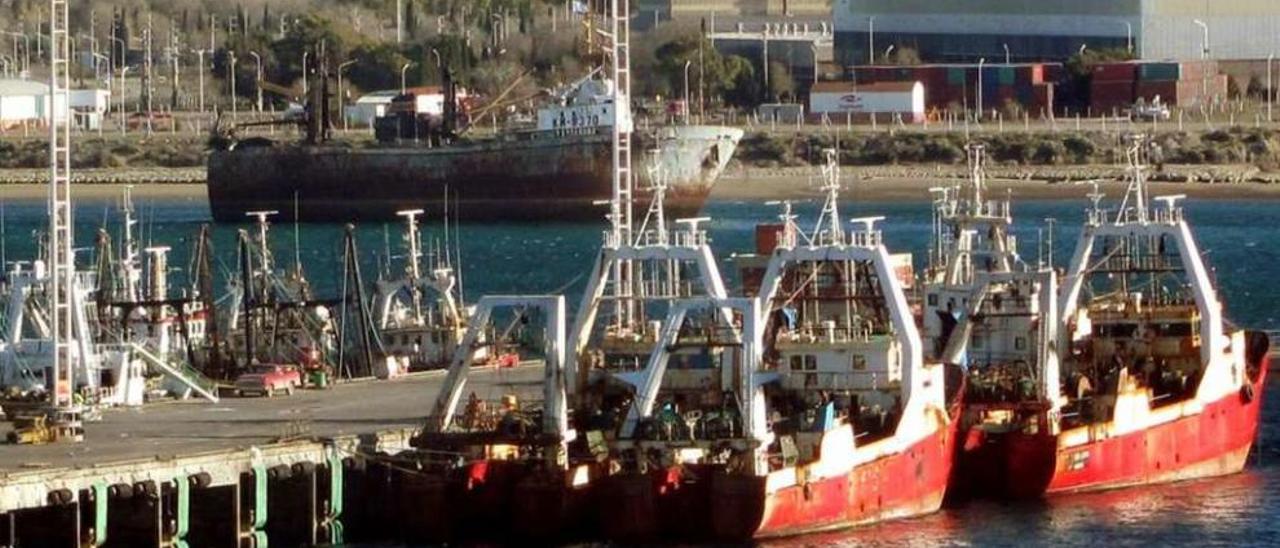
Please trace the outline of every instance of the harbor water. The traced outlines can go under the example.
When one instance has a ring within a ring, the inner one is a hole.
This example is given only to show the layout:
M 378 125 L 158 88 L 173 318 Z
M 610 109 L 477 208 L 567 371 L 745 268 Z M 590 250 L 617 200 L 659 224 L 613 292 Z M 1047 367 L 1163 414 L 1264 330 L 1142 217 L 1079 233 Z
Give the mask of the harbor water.
M 1004 504 L 976 502 L 953 505 L 937 515 L 841 532 L 768 542 L 776 546 L 860 545 L 1057 546 L 1192 545 L 1277 545 L 1280 539 L 1280 470 L 1280 391 L 1273 382 L 1267 392 L 1260 443 L 1245 473 L 1227 478 L 1091 494 L 1060 496 L 1037 503 Z M 602 210 L 600 224 L 478 225 L 449 226 L 447 239 L 440 212 L 427 212 L 423 244 L 460 265 L 465 296 L 469 302 L 485 294 L 565 293 L 575 307 L 605 227 Z M 1193 201 L 1186 204 L 1186 213 L 1219 283 L 1228 317 L 1238 325 L 1265 330 L 1280 329 L 1280 283 L 1280 222 L 1280 201 Z M 274 225 L 271 241 L 278 267 L 290 267 L 299 259 L 318 297 L 336 294 L 341 281 L 342 225 Z M 210 215 L 203 197 L 136 200 L 141 244 L 171 246 L 172 285 L 183 285 L 194 237 Z M 1014 202 L 1015 230 L 1023 258 L 1030 262 L 1050 256 L 1038 252 L 1038 243 L 1049 240 L 1046 219 L 1056 219 L 1052 233 L 1055 265 L 1068 263 L 1087 201 L 1080 200 Z M 752 251 L 755 225 L 776 220 L 780 207 L 758 202 L 711 201 L 703 212 L 713 219 L 706 225 L 732 292 L 739 287 L 731 256 Z M 843 213 L 849 217 L 886 216 L 881 226 L 891 251 L 913 253 L 916 268 L 924 266 L 931 227 L 929 202 L 857 203 L 855 190 Z M 44 200 L 4 200 L 0 193 L 4 220 L 3 249 L 5 261 L 29 260 L 36 255 L 37 235 L 46 222 Z M 400 264 L 400 226 L 376 224 L 356 227 L 366 281 L 384 271 L 388 253 L 392 264 Z M 114 200 L 77 200 L 77 245 L 80 264 L 89 266 L 96 233 L 102 228 L 118 235 L 120 217 Z M 216 225 L 214 240 L 219 275 L 224 279 L 235 271 L 236 230 L 249 226 Z M 796 202 L 803 223 L 813 223 L 819 202 Z

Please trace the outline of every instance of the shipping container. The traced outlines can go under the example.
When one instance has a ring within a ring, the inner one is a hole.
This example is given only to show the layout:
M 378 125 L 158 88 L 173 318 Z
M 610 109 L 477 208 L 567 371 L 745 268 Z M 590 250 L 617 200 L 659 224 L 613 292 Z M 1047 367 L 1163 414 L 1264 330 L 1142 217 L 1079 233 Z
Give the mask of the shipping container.
M 1139 65 L 1138 72 L 1138 80 L 1145 82 L 1175 82 L 1183 79 L 1182 74 L 1182 64 L 1175 62 L 1156 62 L 1154 63 L 1146 63 Z
M 996 72 L 998 81 L 1002 86 L 1009 86 L 1015 84 L 1015 71 L 1014 67 L 1008 66 L 1003 66 L 998 68 Z
M 925 90 L 920 82 L 877 83 L 869 85 L 855 86 L 849 82 L 820 82 L 815 84 L 810 94 L 809 109 L 813 115 L 854 113 L 855 114 L 901 114 L 904 121 L 915 122 L 923 122 L 925 110 Z
M 1136 65 L 1132 63 L 1125 62 L 1121 63 L 1104 63 L 1093 66 L 1093 82 L 1131 82 L 1135 79 L 1136 73 Z

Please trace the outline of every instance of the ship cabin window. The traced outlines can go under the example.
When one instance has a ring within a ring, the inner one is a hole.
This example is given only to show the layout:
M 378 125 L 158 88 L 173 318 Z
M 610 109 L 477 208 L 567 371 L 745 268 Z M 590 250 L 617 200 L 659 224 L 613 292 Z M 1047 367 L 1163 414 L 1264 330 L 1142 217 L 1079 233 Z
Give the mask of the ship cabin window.
M 794 371 L 799 371 L 803 370 L 803 356 L 798 355 L 794 355 L 790 357 L 790 369 Z
M 1176 323 L 1165 323 L 1157 324 L 1154 329 L 1158 336 L 1165 337 L 1187 337 L 1193 335 L 1193 327 L 1191 323 L 1185 322 L 1178 322 Z
M 861 371 L 866 370 L 867 366 L 866 357 L 863 355 L 857 354 L 852 355 L 851 364 L 853 370 L 857 371 Z
M 939 300 L 937 294 L 933 293 L 927 295 L 927 304 L 930 306 L 937 306 Z
M 806 371 L 817 371 L 817 357 L 814 355 L 806 355 L 804 358 L 804 367 Z
M 1014 343 L 1015 341 L 1015 349 L 1020 351 L 1026 349 L 1026 337 L 1016 337 Z
M 1132 338 L 1137 330 L 1137 324 L 1095 324 L 1093 330 L 1093 335 L 1100 337 L 1123 338 Z

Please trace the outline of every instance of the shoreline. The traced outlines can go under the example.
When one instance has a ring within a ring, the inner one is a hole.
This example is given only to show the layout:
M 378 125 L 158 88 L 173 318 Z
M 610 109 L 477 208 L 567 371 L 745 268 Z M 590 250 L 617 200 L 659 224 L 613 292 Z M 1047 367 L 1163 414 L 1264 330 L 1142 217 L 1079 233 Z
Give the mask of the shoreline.
M 1092 189 L 1091 181 L 1096 180 L 1106 195 L 1123 195 L 1127 183 L 1113 178 L 1123 170 L 1109 166 L 1081 166 L 1048 168 L 995 166 L 988 169 L 988 189 L 992 192 L 1009 194 L 1015 199 L 1084 199 Z M 77 170 L 73 179 L 73 196 L 89 199 L 115 199 L 126 185 L 132 185 L 134 197 L 145 199 L 207 199 L 203 168 L 152 168 L 143 170 L 115 169 Z M 1184 194 L 1192 198 L 1218 200 L 1280 200 L 1280 183 L 1269 182 L 1271 174 L 1259 174 L 1255 168 L 1228 166 L 1172 166 L 1154 176 L 1149 185 L 1153 195 Z M 929 188 L 950 185 L 969 177 L 965 166 L 943 165 L 847 166 L 840 170 L 850 199 L 872 201 L 922 201 L 930 199 Z M 709 200 L 756 200 L 807 199 L 818 195 L 818 169 L 808 167 L 760 169 L 739 167 L 725 172 L 711 193 Z M 48 170 L 0 169 L 0 200 L 32 200 L 47 197 L 47 188 L 42 181 Z

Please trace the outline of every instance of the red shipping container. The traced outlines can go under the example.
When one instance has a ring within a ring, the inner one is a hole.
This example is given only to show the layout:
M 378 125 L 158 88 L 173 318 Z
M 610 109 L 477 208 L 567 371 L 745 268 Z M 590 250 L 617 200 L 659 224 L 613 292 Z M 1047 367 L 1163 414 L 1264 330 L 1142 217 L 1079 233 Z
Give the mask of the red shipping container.
M 1043 111 L 1045 113 L 1052 113 L 1055 107 L 1054 102 L 1055 85 L 1049 83 L 1044 83 L 1033 86 L 1033 102 L 1027 109 L 1034 114 L 1038 114 Z
M 778 245 L 780 237 L 784 230 L 784 226 L 780 223 L 758 224 L 755 229 L 756 251 L 758 255 L 771 255 Z
M 1136 64 L 1125 62 L 1123 63 L 1107 63 L 1095 65 L 1093 69 L 1093 82 L 1132 82 L 1136 77 Z
M 1148 102 L 1153 102 L 1157 96 L 1162 102 L 1173 105 L 1176 105 L 1179 98 L 1179 82 L 1167 81 L 1148 81 L 1138 83 L 1135 100 L 1140 98 Z

